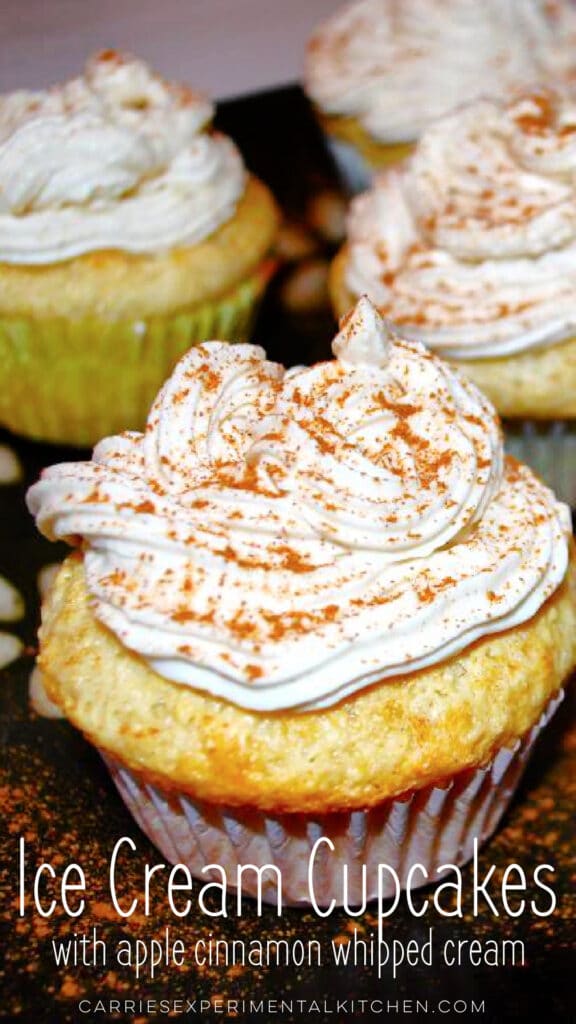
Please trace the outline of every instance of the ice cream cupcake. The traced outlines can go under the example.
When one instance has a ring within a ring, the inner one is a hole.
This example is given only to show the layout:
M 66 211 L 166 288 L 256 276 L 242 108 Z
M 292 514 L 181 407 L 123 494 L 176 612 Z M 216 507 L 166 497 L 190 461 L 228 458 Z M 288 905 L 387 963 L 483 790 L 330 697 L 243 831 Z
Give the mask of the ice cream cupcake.
M 188 346 L 207 338 L 240 339 L 247 336 L 254 309 L 269 273 L 268 254 L 276 233 L 277 211 L 268 189 L 247 172 L 233 142 L 211 130 L 212 103 L 185 87 L 164 81 L 138 60 L 107 51 L 89 61 L 82 77 L 44 92 L 17 92 L 0 97 L 0 423 L 19 433 L 52 441 L 89 445 L 105 433 L 142 426 L 153 395 Z
M 353 192 L 367 187 L 375 170 L 405 157 L 429 124 L 458 105 L 485 95 L 508 98 L 514 91 L 540 80 L 562 82 L 575 78 L 576 11 L 569 0 L 482 0 L 361 0 L 346 6 L 318 29 L 309 44 L 304 81 L 345 181 Z
M 142 827 L 168 858 L 186 863 L 197 875 L 208 862 L 222 865 L 234 887 L 238 863 L 278 866 L 285 902 L 306 903 L 308 859 L 319 835 L 334 843 L 314 894 L 319 903 L 343 902 L 342 867 L 348 865 L 350 906 L 375 893 L 377 864 L 387 863 L 406 886 L 412 863 L 423 864 L 418 882 L 438 880 L 441 865 L 464 862 L 495 828 L 517 783 L 535 737 L 556 705 L 563 680 L 576 662 L 576 596 L 570 563 L 568 511 L 528 469 L 503 455 L 497 416 L 476 388 L 419 344 L 397 338 L 366 299 L 361 301 L 333 342 L 335 360 L 286 372 L 254 346 L 200 345 L 184 357 L 152 407 L 145 433 L 126 433 L 97 445 L 91 462 L 53 466 L 29 492 L 28 503 L 43 534 L 76 544 L 44 606 L 40 663 L 50 697 L 104 754 L 121 793 Z M 276 899 L 278 880 L 268 878 L 267 898 Z
M 332 269 L 332 296 L 338 316 L 365 292 L 407 335 L 417 338 L 461 368 L 492 400 L 500 414 L 513 422 L 506 428 L 517 454 L 530 457 L 562 497 L 576 505 L 576 188 L 576 102 L 567 96 L 543 90 L 525 95 L 507 106 L 485 99 L 462 109 L 428 128 L 407 166 L 381 174 L 370 191 L 354 200 L 348 220 L 348 239 Z

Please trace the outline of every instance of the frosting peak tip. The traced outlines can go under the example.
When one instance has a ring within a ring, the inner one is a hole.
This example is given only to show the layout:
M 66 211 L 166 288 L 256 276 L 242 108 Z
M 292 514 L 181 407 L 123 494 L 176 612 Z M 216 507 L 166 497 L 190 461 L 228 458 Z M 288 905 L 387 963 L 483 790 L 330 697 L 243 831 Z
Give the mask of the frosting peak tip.
M 340 320 L 340 329 L 332 344 L 333 353 L 340 360 L 350 364 L 384 367 L 389 361 L 391 334 L 386 323 L 375 306 L 366 295 L 363 295 L 352 310 Z

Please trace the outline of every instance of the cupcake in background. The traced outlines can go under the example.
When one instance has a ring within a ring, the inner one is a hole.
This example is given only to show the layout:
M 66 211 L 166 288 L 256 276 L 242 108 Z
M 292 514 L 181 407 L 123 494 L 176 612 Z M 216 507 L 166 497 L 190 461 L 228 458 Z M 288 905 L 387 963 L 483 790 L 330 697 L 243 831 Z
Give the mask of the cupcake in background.
M 576 75 L 576 10 L 569 0 L 423 0 L 360 0 L 346 6 L 318 29 L 309 44 L 305 72 L 305 87 L 313 103 L 345 183 L 353 193 L 367 188 L 375 171 L 406 156 L 430 122 L 461 104 L 487 94 L 507 98 L 513 91 L 540 80 L 565 81 Z
M 108 50 L 89 61 L 83 76 L 44 92 L 17 92 L 0 97 L 0 423 L 15 432 L 50 441 L 88 446 L 105 433 L 142 426 L 153 395 L 184 350 L 208 337 L 245 339 L 272 266 L 268 256 L 277 231 L 277 208 L 267 188 L 247 171 L 233 141 L 211 130 L 212 104 L 201 95 L 163 80 L 140 61 Z
M 545 90 L 527 94 L 506 105 L 483 99 L 431 125 L 407 165 L 381 173 L 369 191 L 353 200 L 348 219 L 348 240 L 337 256 L 331 271 L 331 291 L 336 315 L 341 315 L 362 294 L 368 294 L 384 315 L 400 325 L 404 334 L 418 339 L 456 365 L 485 392 L 505 419 L 508 442 L 515 454 L 532 463 L 564 500 L 576 504 L 576 101 L 564 95 Z
M 141 826 L 169 860 L 184 862 L 200 878 L 208 862 L 222 865 L 233 888 L 239 864 L 275 864 L 281 872 L 284 902 L 308 903 L 307 867 L 316 838 L 327 835 L 335 849 L 322 849 L 316 894 L 319 905 L 344 900 L 343 871 L 349 870 L 349 906 L 376 896 L 378 863 L 393 867 L 404 887 L 437 881 L 449 863 L 462 864 L 493 833 L 512 795 L 537 735 L 558 703 L 562 682 L 576 663 L 576 603 L 568 511 L 527 467 L 503 456 L 499 423 L 492 407 L 473 385 L 419 344 L 398 338 L 365 298 L 342 324 L 329 361 L 286 371 L 256 347 L 206 343 L 187 352 L 153 405 L 145 434 L 130 432 L 99 443 L 90 462 L 67 463 L 47 469 L 28 494 L 28 505 L 45 537 L 70 541 L 78 550 L 65 562 L 44 603 L 40 663 L 48 695 L 103 753 L 119 790 Z M 276 900 L 275 876 L 266 877 L 266 899 Z M 409 870 L 416 862 L 426 867 L 415 879 Z

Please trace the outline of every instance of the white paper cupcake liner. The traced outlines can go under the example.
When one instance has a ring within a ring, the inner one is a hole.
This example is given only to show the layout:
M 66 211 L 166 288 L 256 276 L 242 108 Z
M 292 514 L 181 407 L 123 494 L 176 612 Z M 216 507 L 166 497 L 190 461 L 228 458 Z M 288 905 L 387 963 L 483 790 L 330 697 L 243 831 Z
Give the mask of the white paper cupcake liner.
M 324 137 L 327 146 L 335 164 L 342 184 L 348 194 L 354 195 L 368 189 L 374 177 L 374 171 L 357 148 L 351 144 L 325 133 Z
M 404 798 L 391 799 L 370 810 L 321 815 L 287 814 L 275 816 L 247 808 L 228 808 L 197 801 L 184 794 L 162 792 L 107 754 L 102 754 L 122 798 L 140 827 L 170 862 L 184 864 L 205 883 L 222 880 L 219 872 L 201 872 L 206 865 L 216 864 L 225 870 L 229 890 L 236 890 L 239 865 L 275 865 L 281 874 L 281 905 L 310 905 L 308 870 L 314 845 L 320 837 L 329 837 L 335 850 L 322 843 L 314 858 L 314 896 L 318 906 L 328 906 L 334 898 L 337 905 L 359 906 L 378 895 L 378 864 L 387 864 L 406 889 L 410 868 L 419 863 L 427 873 L 416 872 L 411 887 L 438 881 L 445 873 L 436 872 L 441 865 L 466 863 L 473 855 L 474 839 L 483 844 L 495 831 L 517 787 L 536 738 L 562 700 L 563 693 L 554 696 L 533 728 L 511 748 L 502 748 L 487 766 L 463 772 L 441 786 L 427 786 Z M 262 875 L 262 900 L 278 904 L 277 875 L 270 871 Z M 242 876 L 242 895 L 258 895 L 256 872 L 247 871 Z M 395 896 L 394 875 L 385 870 L 381 898 Z M 343 866 L 348 865 L 348 884 L 343 888 Z M 367 880 L 363 884 L 363 864 Z
M 551 422 L 521 420 L 517 421 L 504 421 L 505 450 L 528 465 L 552 488 L 558 498 L 568 504 L 571 508 L 576 509 L 576 421 L 560 420 Z

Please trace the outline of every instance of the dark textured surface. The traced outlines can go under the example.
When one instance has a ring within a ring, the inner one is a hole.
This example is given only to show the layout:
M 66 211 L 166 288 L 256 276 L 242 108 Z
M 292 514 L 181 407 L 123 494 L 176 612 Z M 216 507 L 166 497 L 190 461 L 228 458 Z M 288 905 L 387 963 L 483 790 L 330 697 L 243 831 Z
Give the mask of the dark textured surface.
M 32 667 L 38 614 L 37 571 L 43 564 L 57 560 L 62 550 L 38 537 L 23 504 L 24 486 L 0 488 L 0 569 L 26 596 L 27 618 L 15 628 L 27 646 L 26 656 L 0 674 L 1 800 L 1 917 L 0 1018 L 32 1023 L 121 1019 L 121 1015 L 79 1013 L 80 999 L 278 998 L 319 1000 L 319 1012 L 251 1015 L 240 1010 L 236 1020 L 318 1020 L 379 1019 L 357 1003 L 362 999 L 390 1000 L 391 1006 L 381 1019 L 422 1017 L 415 1000 L 428 1001 L 429 1011 L 442 1020 L 519 1021 L 531 1019 L 564 1022 L 576 1019 L 573 977 L 576 908 L 573 821 L 576 784 L 576 711 L 574 698 L 567 699 L 540 741 L 523 784 L 501 829 L 482 854 L 482 866 L 498 865 L 491 893 L 508 864 L 518 863 L 530 878 L 537 864 L 553 864 L 558 907 L 551 917 L 538 919 L 529 910 L 519 918 L 492 914 L 484 905 L 476 918 L 471 911 L 471 869 L 465 869 L 463 918 L 444 918 L 433 912 L 418 921 L 401 904 L 385 925 L 385 939 L 424 939 L 432 925 L 436 951 L 446 939 L 524 940 L 526 966 L 440 967 L 438 957 L 432 968 L 414 967 L 379 979 L 372 967 L 336 968 L 331 955 L 331 941 L 348 942 L 355 928 L 365 937 L 377 928 L 372 910 L 355 920 L 340 911 L 323 921 L 311 913 L 286 909 L 279 920 L 269 907 L 259 919 L 253 903 L 247 899 L 241 919 L 234 916 L 210 919 L 194 909 L 183 921 L 171 915 L 160 889 L 148 918 L 139 912 L 123 923 L 112 909 L 107 883 L 109 857 L 119 836 L 132 836 L 138 846 L 123 872 L 123 899 L 141 898 L 144 863 L 156 864 L 161 858 L 137 829 L 116 793 L 97 755 L 67 723 L 38 718 L 28 708 L 28 677 Z M 115 967 L 55 968 L 51 939 L 89 932 L 95 926 L 111 948 L 120 938 L 162 938 L 166 927 L 189 948 L 198 938 L 319 938 L 324 963 L 320 968 L 194 967 L 163 969 L 154 980 L 135 980 L 132 970 Z M 288 90 L 227 105 L 220 115 L 221 126 L 236 137 L 251 167 L 271 184 L 287 209 L 303 216 L 310 195 L 330 181 L 330 169 L 299 91 Z M 30 869 L 45 860 L 60 867 L 75 859 L 87 875 L 88 903 L 83 917 L 75 922 L 59 911 L 47 922 L 28 908 L 24 918 L 18 916 L 17 850 L 19 837 L 25 837 Z M 325 355 L 332 328 L 329 314 L 289 321 L 280 317 L 274 288 L 259 319 L 258 338 L 272 355 L 288 363 L 307 362 Z M 21 455 L 29 484 L 43 465 L 78 454 L 3 437 Z M 331 1012 L 337 999 L 358 1000 L 353 1014 Z M 188 1020 L 222 1019 L 223 1014 L 187 1015 Z M 441 999 L 456 1001 L 453 1011 L 439 1012 Z M 130 1019 L 140 1021 L 165 1019 L 143 1012 Z M 484 1012 L 475 1016 L 470 1001 L 484 1002 Z

